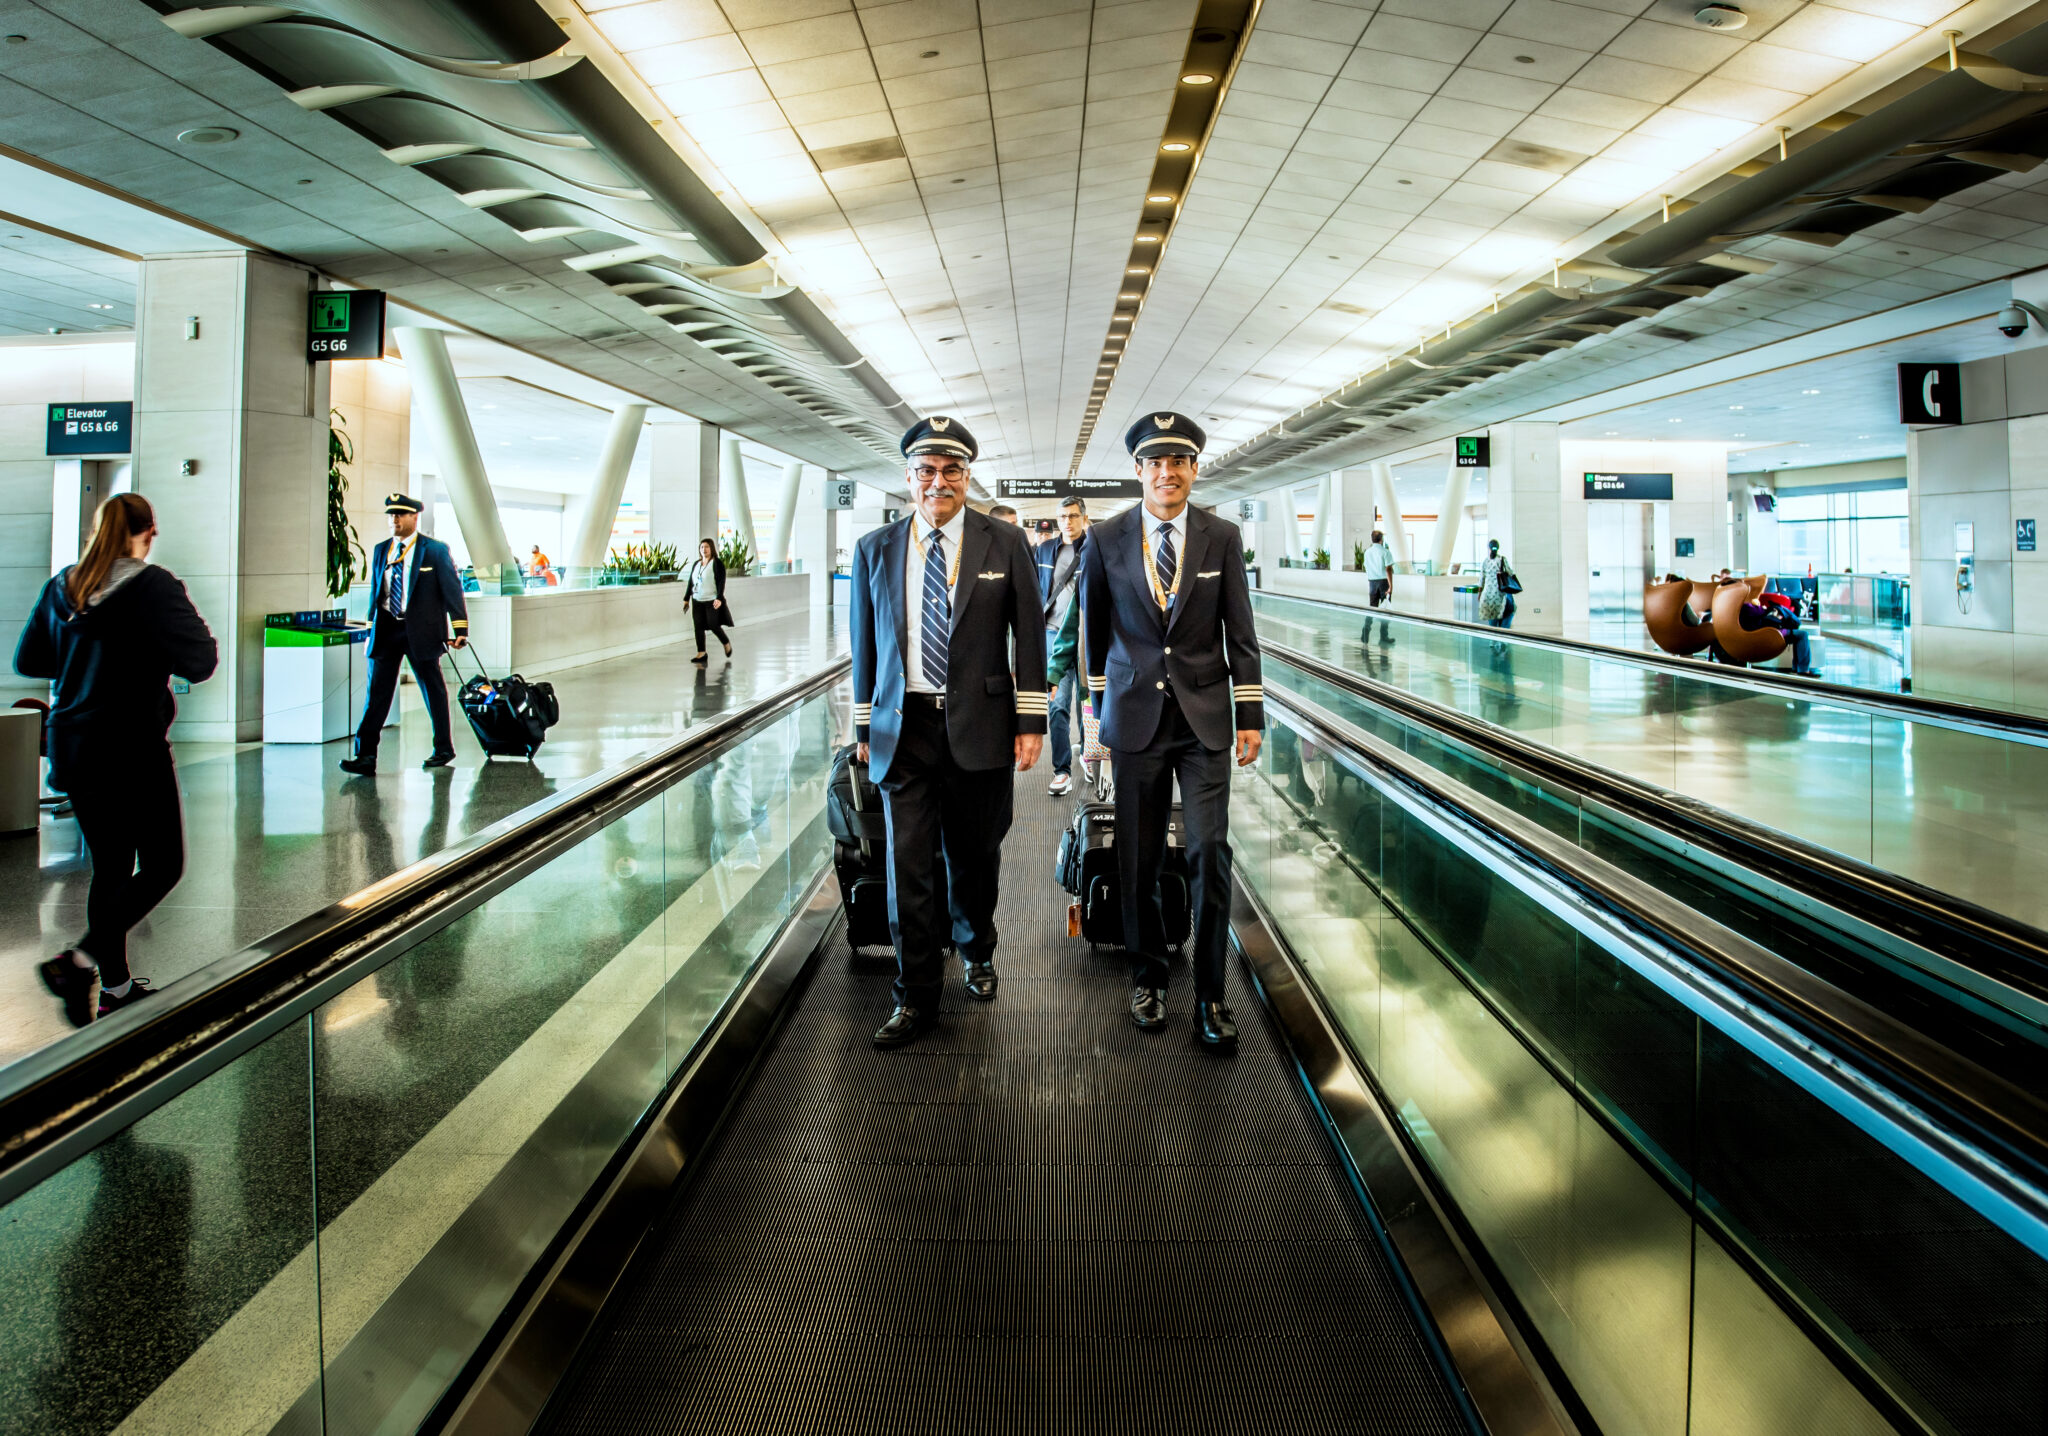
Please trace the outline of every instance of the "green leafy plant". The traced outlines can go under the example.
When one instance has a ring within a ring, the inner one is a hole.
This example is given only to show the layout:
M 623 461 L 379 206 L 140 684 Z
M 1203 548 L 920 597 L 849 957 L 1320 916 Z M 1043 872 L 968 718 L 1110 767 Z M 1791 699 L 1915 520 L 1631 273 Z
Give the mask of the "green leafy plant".
M 678 554 L 674 544 L 628 544 L 623 551 L 615 549 L 609 552 L 603 570 L 606 581 L 615 583 L 638 580 L 657 575 L 674 575 L 678 566 Z
M 1331 565 L 1331 554 L 1327 548 L 1317 548 L 1312 555 L 1313 567 L 1319 570 L 1328 570 Z
M 1245 564 L 1249 567 L 1255 563 L 1255 549 L 1246 547 L 1243 551 L 1243 559 Z
M 1353 554 L 1353 567 L 1355 571 L 1363 571 L 1365 566 L 1364 560 L 1365 556 L 1365 546 L 1362 541 L 1354 543 Z
M 729 577 L 737 578 L 746 576 L 756 559 L 749 545 L 736 533 L 727 538 L 718 550 L 718 556 L 725 566 Z
M 345 429 L 341 411 L 330 410 L 326 564 L 328 596 L 335 598 L 344 597 L 357 576 L 368 574 L 368 560 L 346 509 L 347 479 L 342 466 L 353 463 L 353 444 Z

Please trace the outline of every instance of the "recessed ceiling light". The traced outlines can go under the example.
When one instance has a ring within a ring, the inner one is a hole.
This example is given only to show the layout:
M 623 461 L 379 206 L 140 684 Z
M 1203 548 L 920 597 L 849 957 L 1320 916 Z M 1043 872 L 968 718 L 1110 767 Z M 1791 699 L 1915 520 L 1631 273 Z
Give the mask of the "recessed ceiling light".
M 495 287 L 495 292 L 508 294 L 528 292 L 536 286 L 531 282 L 514 282 L 501 285 Z
M 1803 389 L 1802 394 L 1809 396 L 1817 396 L 1821 391 L 1814 389 Z
M 1745 407 L 1745 406 L 1738 404 L 1728 406 L 1731 411 L 1742 411 Z
M 1866 434 L 1860 434 L 1855 437 L 1860 440 L 1870 438 L 1870 435 Z
M 1140 244 L 1159 243 L 1159 237 L 1155 235 L 1140 235 L 1136 237 L 1136 242 Z
M 1139 266 L 1127 268 L 1127 274 L 1142 275 L 1149 273 L 1149 268 Z
M 1732 436 L 1737 437 L 1746 437 L 1746 433 L 1739 431 Z
M 1683 422 L 1681 418 L 1674 418 L 1667 419 L 1667 423 L 1677 424 Z
M 1153 203 L 1170 203 L 1175 197 L 1170 194 L 1156 194 L 1147 196 L 1148 202 Z
M 1186 142 L 1170 141 L 1162 144 L 1161 148 L 1163 152 L 1172 153 L 1183 153 L 1192 149 L 1192 145 Z
M 110 310 L 115 306 L 107 303 L 89 303 L 87 307 L 99 310 Z
M 1513 57 L 1515 63 L 1532 64 L 1536 63 L 1535 57 L 1526 55 L 1517 55 Z
M 1191 73 L 1181 76 L 1181 83 L 1192 85 L 1207 85 L 1215 82 L 1215 75 L 1206 73 Z
M 1618 431 L 1606 431 L 1604 436 L 1612 437 L 1618 435 Z
M 229 143 L 239 138 L 239 131 L 221 126 L 201 126 L 179 132 L 176 137 L 179 142 L 191 145 L 213 145 Z
M 1137 292 L 1125 292 L 1119 294 L 1119 299 L 1124 300 L 1135 300 L 1141 297 Z

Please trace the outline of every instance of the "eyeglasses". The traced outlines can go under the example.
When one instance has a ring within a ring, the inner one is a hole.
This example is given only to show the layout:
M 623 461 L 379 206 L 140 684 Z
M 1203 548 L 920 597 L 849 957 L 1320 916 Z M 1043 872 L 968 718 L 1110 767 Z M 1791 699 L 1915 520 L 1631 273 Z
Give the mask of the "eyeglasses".
M 950 464 L 941 468 L 925 465 L 918 466 L 911 470 L 912 476 L 922 482 L 928 483 L 942 479 L 949 482 L 957 481 L 965 476 L 966 470 L 957 464 Z

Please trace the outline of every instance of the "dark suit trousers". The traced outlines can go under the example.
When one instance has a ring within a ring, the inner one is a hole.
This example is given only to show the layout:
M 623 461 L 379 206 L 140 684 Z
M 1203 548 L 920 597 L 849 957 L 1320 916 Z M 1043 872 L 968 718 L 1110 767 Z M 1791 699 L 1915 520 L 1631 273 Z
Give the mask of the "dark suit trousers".
M 997 942 L 994 914 L 998 895 L 1001 847 L 1013 820 L 1014 775 L 1009 765 L 986 771 L 962 770 L 952 757 L 944 712 L 911 695 L 904 705 L 901 733 L 886 777 L 881 782 L 888 836 L 890 921 L 900 969 L 894 988 L 896 1002 L 928 1012 L 937 1010 L 944 979 L 943 950 L 949 939 L 967 961 L 990 961 Z
M 1169 695 L 1151 744 L 1138 751 L 1113 750 L 1118 861 L 1126 947 L 1133 961 L 1133 985 L 1161 989 L 1168 987 L 1169 968 L 1159 887 L 1175 779 L 1179 778 L 1191 887 L 1193 949 L 1190 955 L 1197 1001 L 1223 1001 L 1225 993 L 1225 946 L 1229 916 L 1232 853 L 1227 838 L 1232 752 L 1205 748 L 1187 723 L 1177 702 Z
M 439 646 L 428 656 L 409 648 L 403 628 L 383 613 L 376 619 L 369 645 L 369 681 L 364 712 L 355 739 L 356 757 L 373 759 L 397 689 L 402 664 L 409 662 L 430 717 L 435 752 L 453 752 L 448 695 L 439 665 Z

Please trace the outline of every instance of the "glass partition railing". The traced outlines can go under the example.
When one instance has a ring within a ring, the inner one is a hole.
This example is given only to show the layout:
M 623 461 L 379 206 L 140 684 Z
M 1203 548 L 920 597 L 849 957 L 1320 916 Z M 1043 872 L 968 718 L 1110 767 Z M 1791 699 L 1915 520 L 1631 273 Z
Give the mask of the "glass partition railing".
M 1503 727 L 1529 739 L 1817 844 L 2038 927 L 2048 927 L 2048 886 L 2032 877 L 2048 844 L 2048 726 L 1988 714 L 1982 722 L 1929 705 L 1867 700 L 1830 688 L 1754 683 L 1703 664 L 1678 667 L 1562 644 L 1263 593 L 1252 596 L 1261 636 Z
M 271 1031 L 157 1105 L 85 1140 L 64 1166 L 10 1187 L 0 1217 L 0 1432 L 411 1432 L 436 1410 L 506 1307 L 696 1053 L 830 858 L 822 806 L 839 723 L 834 688 L 819 683 L 803 701 L 773 711 L 663 785 L 621 800 L 618 812 L 534 868 L 396 936 L 367 972 L 351 970 L 270 1021 Z M 403 873 L 341 905 L 371 903 Z
M 1295 957 L 1424 1165 L 1600 1430 L 1607 1433 L 1932 1431 L 1988 1434 L 2037 1429 L 2048 1410 L 2048 1237 L 2042 1196 L 1857 1057 L 1815 1042 L 1700 962 L 1701 951 L 1754 952 L 1703 918 L 1682 937 L 1609 906 L 1558 869 L 1530 865 L 1528 826 L 1473 797 L 1462 814 L 1441 807 L 1372 756 L 1374 739 L 1282 696 L 1259 764 L 1238 774 L 1232 818 L 1237 873 Z

